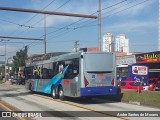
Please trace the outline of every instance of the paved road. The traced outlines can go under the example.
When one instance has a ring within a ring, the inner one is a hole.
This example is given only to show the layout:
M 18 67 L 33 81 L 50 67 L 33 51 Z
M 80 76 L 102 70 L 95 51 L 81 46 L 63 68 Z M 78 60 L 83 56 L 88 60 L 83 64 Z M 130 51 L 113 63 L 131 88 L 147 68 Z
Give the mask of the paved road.
M 156 108 L 147 107 L 143 106 L 133 105 L 125 103 L 109 101 L 106 100 L 94 99 L 91 101 L 87 101 L 83 99 L 68 98 L 67 101 L 62 101 L 57 99 L 53 99 L 48 95 L 41 94 L 35 93 L 31 93 L 25 89 L 23 85 L 9 85 L 1 84 L 0 87 L 0 99 L 19 109 L 23 111 L 27 111 L 32 112 L 28 114 L 30 114 L 34 111 L 37 112 L 38 117 L 34 118 L 40 120 L 45 118 L 46 119 L 57 119 L 85 119 L 90 120 L 97 119 L 95 120 L 108 119 L 114 120 L 117 119 L 125 119 L 142 120 L 142 119 L 146 120 L 148 119 L 157 120 L 160 118 L 155 117 L 114 117 L 112 116 L 115 111 L 120 111 L 115 113 L 117 114 L 115 115 L 124 111 L 132 111 L 130 115 L 134 115 L 135 116 L 137 115 L 136 111 L 160 111 L 160 109 Z M 121 116 L 126 114 L 126 112 L 124 112 Z M 139 112 L 138 115 L 140 114 Z M 72 117 L 75 116 L 77 117 Z
M 10 113 L 11 109 L 7 107 L 4 103 L 3 104 L 1 100 L 0 102 L 0 120 L 17 120 L 19 119 L 15 117 L 11 117 L 11 111 Z

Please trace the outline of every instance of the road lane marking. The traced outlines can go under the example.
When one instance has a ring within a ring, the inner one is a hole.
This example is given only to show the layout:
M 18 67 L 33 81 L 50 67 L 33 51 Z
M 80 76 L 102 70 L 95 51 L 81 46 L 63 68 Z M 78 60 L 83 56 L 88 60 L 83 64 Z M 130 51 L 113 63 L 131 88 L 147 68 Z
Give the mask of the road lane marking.
M 14 111 L 12 110 L 8 107 L 2 103 L 1 102 L 0 100 L 0 106 L 7 111 L 12 112 Z M 26 120 L 24 118 L 20 117 L 17 118 L 20 120 Z M 12 106 L 13 108 L 18 109 L 16 107 Z M 8 103 L 7 102 L 7 104 L 8 104 Z M 11 105 L 10 104 L 10 106 L 11 106 Z
M 40 97 L 46 99 L 50 100 L 61 103 L 65 104 L 79 108 L 81 108 L 85 110 L 89 110 L 88 111 L 94 112 L 105 115 L 117 118 L 124 120 L 130 120 L 125 118 L 119 117 L 118 117 L 114 115 L 111 114 L 98 111 L 96 111 L 92 109 L 81 106 L 77 105 L 67 102 L 59 100 L 58 100 L 51 98 L 45 96 L 32 93 L 33 94 L 29 94 L 31 95 Z M 21 92 L 23 91 L 17 90 L 14 91 Z M 13 87 L 12 86 L 12 88 L 13 88 Z
M 114 115 L 111 114 L 98 111 L 96 111 L 92 109 L 81 106 L 77 105 L 67 102 L 59 100 L 54 100 L 56 99 L 46 97 L 41 95 L 33 94 L 31 95 L 36 96 L 43 98 L 57 102 L 69 105 L 80 108 L 93 112 L 98 113 L 109 116 L 117 118 L 124 120 L 129 120 L 129 119 L 118 117 Z

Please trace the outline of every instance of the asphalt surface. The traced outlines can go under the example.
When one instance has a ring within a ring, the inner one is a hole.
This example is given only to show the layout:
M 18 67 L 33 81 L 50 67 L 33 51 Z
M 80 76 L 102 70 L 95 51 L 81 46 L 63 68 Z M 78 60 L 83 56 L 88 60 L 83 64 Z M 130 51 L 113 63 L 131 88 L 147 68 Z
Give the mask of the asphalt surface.
M 24 88 L 24 85 L 0 85 L 0 97 L 2 100 L 23 111 L 41 111 L 45 115 L 49 117 L 41 118 L 34 118 L 38 120 L 45 119 L 57 119 L 66 120 L 66 116 L 68 120 L 72 119 L 89 120 L 102 120 L 100 119 L 107 120 L 105 119 L 113 120 L 117 119 L 130 120 L 151 120 L 149 119 L 155 120 L 159 120 L 159 118 L 155 117 L 114 117 L 107 113 L 103 113 L 106 111 L 112 111 L 110 112 L 119 111 L 121 112 L 126 111 L 136 111 L 160 111 L 160 109 L 144 106 L 134 105 L 120 102 L 110 101 L 109 101 L 105 99 L 98 99 L 88 100 L 73 98 L 68 98 L 67 100 L 63 101 L 56 99 L 51 98 L 49 95 L 38 93 L 31 93 Z M 77 116 L 76 118 L 70 116 Z M 86 117 L 88 115 L 91 117 Z M 103 116 L 105 117 L 103 119 L 102 115 Z M 93 112 L 92 113 L 92 114 L 89 113 Z

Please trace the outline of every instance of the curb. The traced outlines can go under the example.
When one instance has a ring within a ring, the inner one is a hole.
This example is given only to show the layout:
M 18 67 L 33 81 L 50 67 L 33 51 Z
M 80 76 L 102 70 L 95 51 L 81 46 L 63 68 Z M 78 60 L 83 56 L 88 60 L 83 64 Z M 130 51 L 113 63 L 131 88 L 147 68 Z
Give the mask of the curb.
M 130 104 L 139 105 L 140 106 L 141 105 L 140 102 L 136 101 L 129 101 Z

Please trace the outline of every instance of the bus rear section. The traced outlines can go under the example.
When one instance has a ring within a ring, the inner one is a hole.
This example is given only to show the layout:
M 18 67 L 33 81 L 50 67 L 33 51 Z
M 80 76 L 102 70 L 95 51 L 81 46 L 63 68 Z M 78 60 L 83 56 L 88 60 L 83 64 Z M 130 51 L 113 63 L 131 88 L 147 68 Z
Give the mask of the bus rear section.
M 81 85 L 80 91 L 80 95 L 81 97 L 86 96 L 91 96 L 108 95 L 115 95 L 117 92 L 117 87 L 112 85 L 112 81 L 114 78 L 114 74 L 113 67 L 114 69 L 113 58 L 113 54 L 109 53 L 84 53 L 83 58 L 83 73 L 81 74 L 83 79 L 84 79 Z

